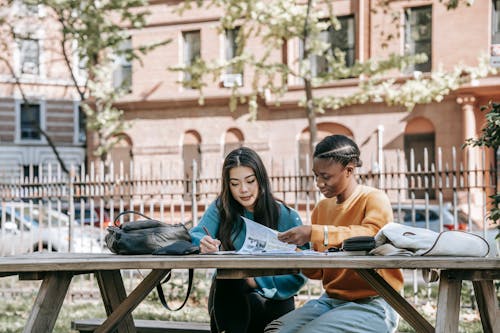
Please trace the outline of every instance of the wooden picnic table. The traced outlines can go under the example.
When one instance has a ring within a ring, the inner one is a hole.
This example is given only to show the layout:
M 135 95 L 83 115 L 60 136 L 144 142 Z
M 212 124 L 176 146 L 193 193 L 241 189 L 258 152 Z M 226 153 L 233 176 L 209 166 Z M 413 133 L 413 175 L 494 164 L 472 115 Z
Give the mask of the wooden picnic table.
M 18 275 L 22 279 L 43 279 L 42 283 L 23 332 L 44 333 L 52 331 L 73 276 L 79 274 L 92 273 L 96 276 L 105 308 L 108 317 L 95 333 L 110 332 L 117 328 L 119 332 L 135 332 L 131 313 L 167 274 L 171 269 L 199 269 L 218 268 L 218 278 L 240 278 L 246 276 L 254 276 L 284 274 L 304 268 L 347 268 L 356 270 L 417 332 L 434 332 L 453 333 L 458 331 L 460 304 L 460 293 L 462 280 L 472 280 L 484 332 L 496 333 L 500 332 L 500 317 L 493 280 L 500 279 L 500 258 L 452 257 L 400 257 L 327 255 L 321 256 L 291 255 L 207 255 L 172 256 L 59 253 L 35 253 L 0 258 L 0 276 Z M 438 302 L 435 328 L 430 324 L 420 313 L 383 279 L 375 270 L 382 268 L 421 269 L 431 269 L 440 271 Z M 127 269 L 152 269 L 128 296 L 126 294 L 120 270 Z

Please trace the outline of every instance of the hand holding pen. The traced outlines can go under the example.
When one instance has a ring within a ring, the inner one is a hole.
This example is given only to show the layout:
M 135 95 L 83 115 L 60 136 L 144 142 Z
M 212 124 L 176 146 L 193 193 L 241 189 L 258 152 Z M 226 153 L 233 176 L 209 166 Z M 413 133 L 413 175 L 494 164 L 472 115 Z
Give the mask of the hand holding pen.
M 200 241 L 200 252 L 203 253 L 209 253 L 218 251 L 221 244 L 221 243 L 218 239 L 214 239 L 207 228 L 203 225 L 202 227 L 206 234 Z

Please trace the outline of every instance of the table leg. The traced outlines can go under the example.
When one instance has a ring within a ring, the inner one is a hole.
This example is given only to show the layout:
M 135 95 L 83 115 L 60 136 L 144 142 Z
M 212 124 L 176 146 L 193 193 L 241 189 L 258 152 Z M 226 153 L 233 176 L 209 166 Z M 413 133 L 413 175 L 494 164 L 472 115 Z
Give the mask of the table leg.
M 484 333 L 491 333 L 500 332 L 500 312 L 497 305 L 496 294 L 494 285 L 492 280 L 485 280 L 481 281 L 473 281 L 474 292 L 478 306 Z
M 47 272 L 41 285 L 31 312 L 27 321 L 27 323 L 23 331 L 25 333 L 45 333 L 52 332 L 60 310 L 69 287 L 73 275 L 72 272 Z
M 418 332 L 434 333 L 434 327 L 403 297 L 377 273 L 371 269 L 356 269 L 357 273 L 364 279 L 397 311 L 405 321 L 406 321 Z
M 111 315 L 113 312 L 127 297 L 126 292 L 121 274 L 119 270 L 115 270 L 113 271 L 102 271 L 96 272 L 97 279 L 107 316 Z M 132 316 L 129 312 L 124 318 L 117 327 L 119 332 L 135 333 L 136 331 Z
M 460 310 L 460 296 L 462 280 L 458 279 L 450 279 L 447 271 L 441 271 L 440 278 L 437 308 L 436 323 L 436 333 L 457 333 L 458 331 L 459 316 Z
M 95 330 L 94 333 L 112 332 L 123 319 L 134 310 L 155 287 L 168 273 L 171 270 L 152 270 L 136 288 L 130 293 L 128 297 L 121 302 L 113 311 L 103 323 L 100 327 Z

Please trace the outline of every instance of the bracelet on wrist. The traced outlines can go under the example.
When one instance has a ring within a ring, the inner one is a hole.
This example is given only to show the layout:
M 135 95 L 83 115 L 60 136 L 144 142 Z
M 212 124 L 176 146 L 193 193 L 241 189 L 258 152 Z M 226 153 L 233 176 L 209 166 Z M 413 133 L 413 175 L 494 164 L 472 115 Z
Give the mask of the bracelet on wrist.
M 328 226 L 324 225 L 323 228 L 324 239 L 323 244 L 326 247 L 328 247 Z

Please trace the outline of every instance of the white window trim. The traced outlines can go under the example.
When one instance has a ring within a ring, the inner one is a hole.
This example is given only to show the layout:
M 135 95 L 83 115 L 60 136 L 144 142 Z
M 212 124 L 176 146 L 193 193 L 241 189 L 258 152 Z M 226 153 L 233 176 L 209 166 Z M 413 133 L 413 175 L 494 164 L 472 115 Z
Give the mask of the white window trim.
M 47 71 L 45 65 L 46 56 L 44 51 L 45 43 L 45 35 L 44 30 L 39 29 L 34 33 L 28 39 L 36 40 L 38 43 L 38 67 L 39 73 L 37 74 L 22 73 L 21 54 L 19 43 L 19 40 L 25 39 L 27 38 L 20 38 L 13 41 L 13 56 L 14 70 L 17 76 L 22 79 L 27 78 L 46 78 Z M 20 34 L 23 32 L 17 31 L 15 32 Z
M 26 139 L 21 139 L 21 126 L 20 122 L 21 116 L 21 105 L 24 101 L 21 99 L 16 99 L 15 102 L 15 144 L 47 144 L 47 141 L 44 136 L 40 134 L 40 140 Z M 46 132 L 46 100 L 39 98 L 34 98 L 32 102 L 40 105 L 40 128 Z

